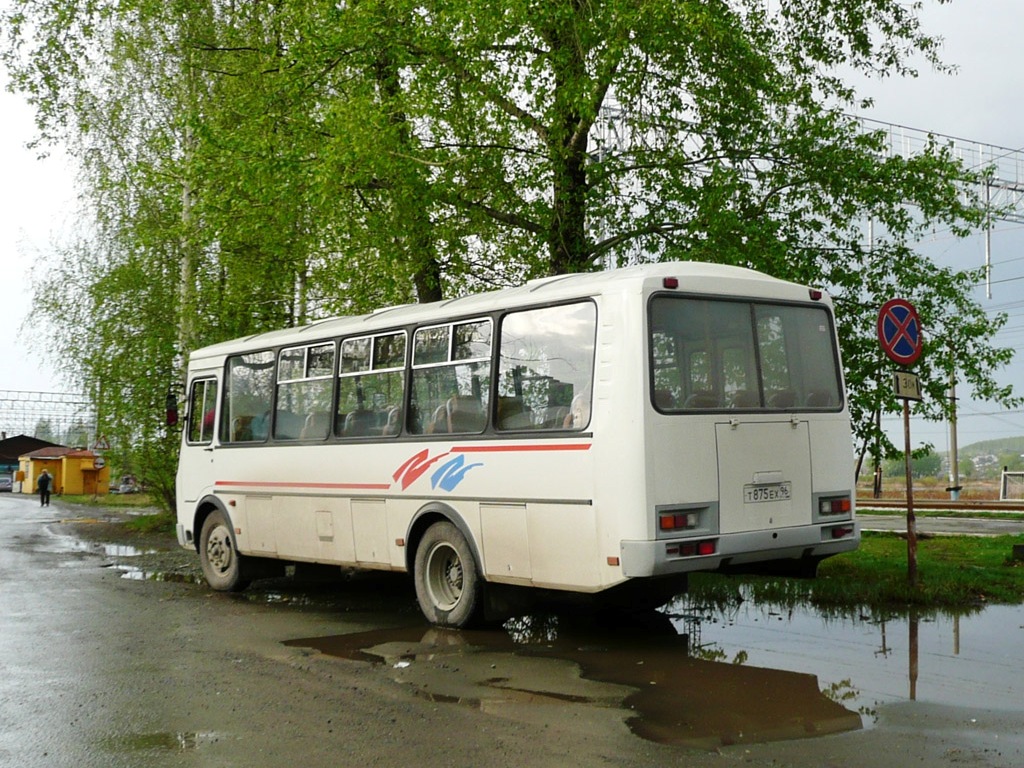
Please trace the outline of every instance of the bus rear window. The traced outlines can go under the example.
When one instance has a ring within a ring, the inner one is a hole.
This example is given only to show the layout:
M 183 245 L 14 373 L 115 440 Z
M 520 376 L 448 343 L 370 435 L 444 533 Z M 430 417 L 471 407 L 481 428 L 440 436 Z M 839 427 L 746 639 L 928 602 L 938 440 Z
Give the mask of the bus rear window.
M 699 298 L 674 295 L 657 295 L 650 303 L 649 346 L 652 376 L 651 389 L 655 407 L 665 412 L 716 409 L 775 410 L 838 410 L 842 403 L 839 366 L 831 317 L 824 306 L 791 305 Z

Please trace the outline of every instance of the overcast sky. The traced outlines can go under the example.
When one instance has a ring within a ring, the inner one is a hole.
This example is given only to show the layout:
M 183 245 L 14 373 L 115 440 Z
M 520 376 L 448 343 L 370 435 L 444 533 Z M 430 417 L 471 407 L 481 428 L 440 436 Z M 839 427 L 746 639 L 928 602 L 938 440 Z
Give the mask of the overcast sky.
M 21 98 L 4 91 L 0 94 L 0 114 L 4 115 L 0 129 L 0 165 L 3 169 L 4 183 L 0 185 L 0 329 L 0 390 L 59 392 L 65 389 L 42 362 L 39 350 L 45 349 L 45 339 L 24 330 L 23 325 L 31 307 L 33 275 L 42 274 L 52 243 L 58 241 L 69 232 L 74 196 L 73 178 L 59 151 L 52 151 L 49 158 L 41 160 L 25 146 L 35 137 L 33 113 Z M 5 86 L 6 77 L 0 77 Z
M 944 38 L 943 59 L 959 68 L 957 75 L 937 75 L 925 69 L 917 79 L 862 82 L 861 93 L 875 97 L 875 107 L 861 116 L 1013 150 L 1024 148 L 1023 104 L 1024 71 L 1019 62 L 1019 38 L 1024 29 L 1024 3 L 1019 0 L 954 0 L 953 5 L 937 6 L 928 2 L 924 15 L 926 30 Z M 22 325 L 31 305 L 31 276 L 45 273 L 45 262 L 52 244 L 68 238 L 73 230 L 74 182 L 58 151 L 42 161 L 24 147 L 34 136 L 33 114 L 18 96 L 0 93 L 0 110 L 4 117 L 0 132 L 0 155 L 6 183 L 0 187 L 0 357 L 0 390 L 64 391 L 65 387 L 40 361 L 46 339 L 23 332 Z M 979 294 L 986 309 L 1010 312 L 1011 321 L 1000 342 L 1024 349 L 1024 232 L 1019 224 L 997 223 L 992 239 L 993 282 L 991 299 Z M 995 405 L 961 402 L 960 445 L 988 438 L 1024 434 L 1024 413 L 1000 413 Z M 924 250 L 942 263 L 965 268 L 982 265 L 986 246 L 980 235 L 958 245 L 939 232 Z M 948 443 L 946 427 L 915 421 L 911 429 L 915 444 L 926 441 L 945 451 Z M 1024 363 L 1022 359 L 999 377 L 1024 393 Z M 892 431 L 900 427 L 897 419 L 888 422 Z M 83 344 L 89 340 L 88 329 L 83 329 Z

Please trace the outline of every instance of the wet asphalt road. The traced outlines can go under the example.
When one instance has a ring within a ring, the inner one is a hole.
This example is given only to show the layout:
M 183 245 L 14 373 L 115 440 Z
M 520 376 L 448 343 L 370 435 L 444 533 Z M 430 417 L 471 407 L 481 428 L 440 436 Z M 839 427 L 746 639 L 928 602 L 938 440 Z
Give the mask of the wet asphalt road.
M 834 735 L 694 750 L 641 739 L 625 724 L 631 713 L 628 688 L 581 678 L 577 664 L 555 659 L 523 659 L 501 648 L 476 656 L 447 647 L 466 638 L 436 640 L 415 613 L 407 583 L 377 576 L 351 586 L 341 599 L 322 599 L 314 586 L 244 598 L 214 594 L 197 584 L 128 579 L 106 559 L 62 534 L 60 501 L 43 510 L 30 498 L 4 496 L 0 506 L 0 766 L 152 767 L 175 766 L 413 766 L 774 766 L 846 768 L 885 768 L 892 766 L 1024 766 L 1024 725 L 1019 714 L 905 703 L 882 708 L 870 726 Z M 314 648 L 360 632 L 383 635 L 382 665 L 323 655 Z M 410 632 L 422 655 L 394 649 Z M 747 698 L 755 691 L 742 685 L 732 694 Z M 506 693 L 492 695 L 499 677 Z M 678 673 L 686 691 L 685 666 Z M 402 677 L 417 674 L 416 686 Z

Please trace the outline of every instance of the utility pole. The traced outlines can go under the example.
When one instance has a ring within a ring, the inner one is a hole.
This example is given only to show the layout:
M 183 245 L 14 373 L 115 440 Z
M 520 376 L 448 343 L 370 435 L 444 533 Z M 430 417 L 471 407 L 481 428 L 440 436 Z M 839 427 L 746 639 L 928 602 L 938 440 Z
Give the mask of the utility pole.
M 950 411 L 949 430 L 950 448 L 949 459 L 950 463 L 949 474 L 950 485 L 947 489 L 950 494 L 950 500 L 955 501 L 959 500 L 959 493 L 961 489 L 959 471 L 957 424 L 956 384 L 955 369 L 950 372 L 949 394 L 950 402 Z

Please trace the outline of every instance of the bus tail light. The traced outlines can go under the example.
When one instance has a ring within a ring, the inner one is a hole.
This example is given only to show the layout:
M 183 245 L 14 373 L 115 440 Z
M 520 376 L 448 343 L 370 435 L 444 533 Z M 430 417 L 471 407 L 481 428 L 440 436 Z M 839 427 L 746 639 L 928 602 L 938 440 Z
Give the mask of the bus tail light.
M 671 557 L 684 557 L 707 556 L 716 554 L 716 540 L 712 539 L 698 541 L 673 543 L 666 546 L 666 554 Z
M 683 531 L 695 529 L 698 525 L 699 517 L 698 513 L 694 512 L 685 513 L 679 512 L 668 512 L 659 515 L 659 530 L 663 532 Z
M 831 529 L 831 534 L 833 539 L 841 539 L 854 534 L 854 526 L 839 526 Z
M 849 514 L 852 509 L 852 503 L 850 497 L 844 496 L 845 497 L 824 498 L 819 501 L 819 512 L 823 515 L 830 515 Z

